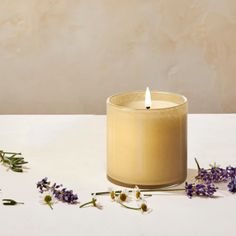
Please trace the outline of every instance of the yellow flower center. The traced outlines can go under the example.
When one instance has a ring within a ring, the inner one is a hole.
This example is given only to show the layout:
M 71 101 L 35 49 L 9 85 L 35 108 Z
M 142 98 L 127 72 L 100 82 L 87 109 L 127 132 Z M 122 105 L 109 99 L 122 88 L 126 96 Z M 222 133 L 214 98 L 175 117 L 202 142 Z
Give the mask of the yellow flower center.
M 115 193 L 116 192 L 112 191 L 110 193 L 111 200 L 112 198 L 114 201 L 115 197 Z
M 44 200 L 46 203 L 50 203 L 52 201 L 52 197 L 50 195 L 46 195 L 44 198 Z
M 136 198 L 139 199 L 141 195 L 140 191 L 136 191 Z
M 121 193 L 120 196 L 120 200 L 122 201 L 126 201 L 127 197 L 128 196 L 124 193 Z
M 142 211 L 145 212 L 147 211 L 147 205 L 144 203 L 142 203 L 141 206 Z

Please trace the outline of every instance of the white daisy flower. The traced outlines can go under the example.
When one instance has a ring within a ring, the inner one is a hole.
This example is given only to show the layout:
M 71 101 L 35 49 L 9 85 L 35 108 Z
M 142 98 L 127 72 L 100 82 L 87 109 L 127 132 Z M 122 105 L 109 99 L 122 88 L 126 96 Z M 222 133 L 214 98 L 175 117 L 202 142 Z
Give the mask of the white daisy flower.
M 142 198 L 143 197 L 141 192 L 138 186 L 136 185 L 133 191 L 133 194 L 136 200 L 141 200 Z
M 92 203 L 94 207 L 96 207 L 101 210 L 102 208 L 103 210 L 103 207 L 97 199 L 96 194 L 93 194 L 92 197 Z
M 115 200 L 117 195 L 113 189 L 114 188 L 110 187 L 108 189 L 110 196 L 113 201 Z
M 40 197 L 41 197 L 41 201 L 39 201 L 43 204 L 48 205 L 52 210 L 53 208 L 52 206 L 56 203 L 56 199 L 55 198 L 51 192 L 47 192 L 43 193 Z
M 146 202 L 146 201 L 143 200 L 141 204 L 140 205 L 140 209 L 142 213 L 150 213 L 151 211 L 151 210 L 148 206 Z
M 92 196 L 92 200 L 81 205 L 80 208 L 82 208 L 86 206 L 92 206 L 97 208 L 101 210 L 103 207 L 98 201 L 96 195 L 96 193 L 93 193 Z
M 129 196 L 128 195 L 128 191 L 129 190 L 125 189 L 124 190 L 123 189 L 119 195 L 118 194 L 117 201 L 120 202 L 126 202 L 130 200 Z

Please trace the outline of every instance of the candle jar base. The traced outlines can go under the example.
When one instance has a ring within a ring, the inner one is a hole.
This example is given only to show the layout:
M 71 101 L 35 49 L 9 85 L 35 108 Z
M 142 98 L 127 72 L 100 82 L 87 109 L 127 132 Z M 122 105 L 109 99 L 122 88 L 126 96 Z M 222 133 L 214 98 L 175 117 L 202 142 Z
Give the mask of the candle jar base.
M 141 189 L 151 189 L 167 187 L 173 186 L 181 184 L 186 181 L 187 175 L 182 179 L 178 181 L 170 182 L 172 183 L 163 184 L 149 185 L 135 184 L 125 183 L 117 180 L 113 178 L 108 175 L 107 174 L 107 179 L 111 182 L 117 185 L 130 188 L 135 188 L 133 187 L 137 186 Z

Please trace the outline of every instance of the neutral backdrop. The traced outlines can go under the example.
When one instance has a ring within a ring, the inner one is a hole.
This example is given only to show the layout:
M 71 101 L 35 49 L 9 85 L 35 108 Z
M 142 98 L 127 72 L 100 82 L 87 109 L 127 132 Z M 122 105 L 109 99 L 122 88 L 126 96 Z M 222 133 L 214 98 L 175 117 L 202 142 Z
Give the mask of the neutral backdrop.
M 115 93 L 133 90 L 144 90 L 147 85 L 152 89 L 176 92 L 184 94 L 189 100 L 190 112 L 199 113 L 227 113 L 236 112 L 236 0 L 103 0 L 0 0 L 0 114 L 29 113 L 87 113 L 100 114 L 105 113 L 105 101 L 108 96 Z

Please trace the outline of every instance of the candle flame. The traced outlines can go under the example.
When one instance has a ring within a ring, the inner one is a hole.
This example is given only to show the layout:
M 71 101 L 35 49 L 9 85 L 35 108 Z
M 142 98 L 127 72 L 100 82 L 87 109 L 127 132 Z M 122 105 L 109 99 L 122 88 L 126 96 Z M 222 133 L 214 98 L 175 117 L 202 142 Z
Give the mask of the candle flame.
M 145 97 L 145 105 L 146 109 L 150 109 L 151 107 L 151 94 L 149 88 L 149 87 L 146 88 Z

